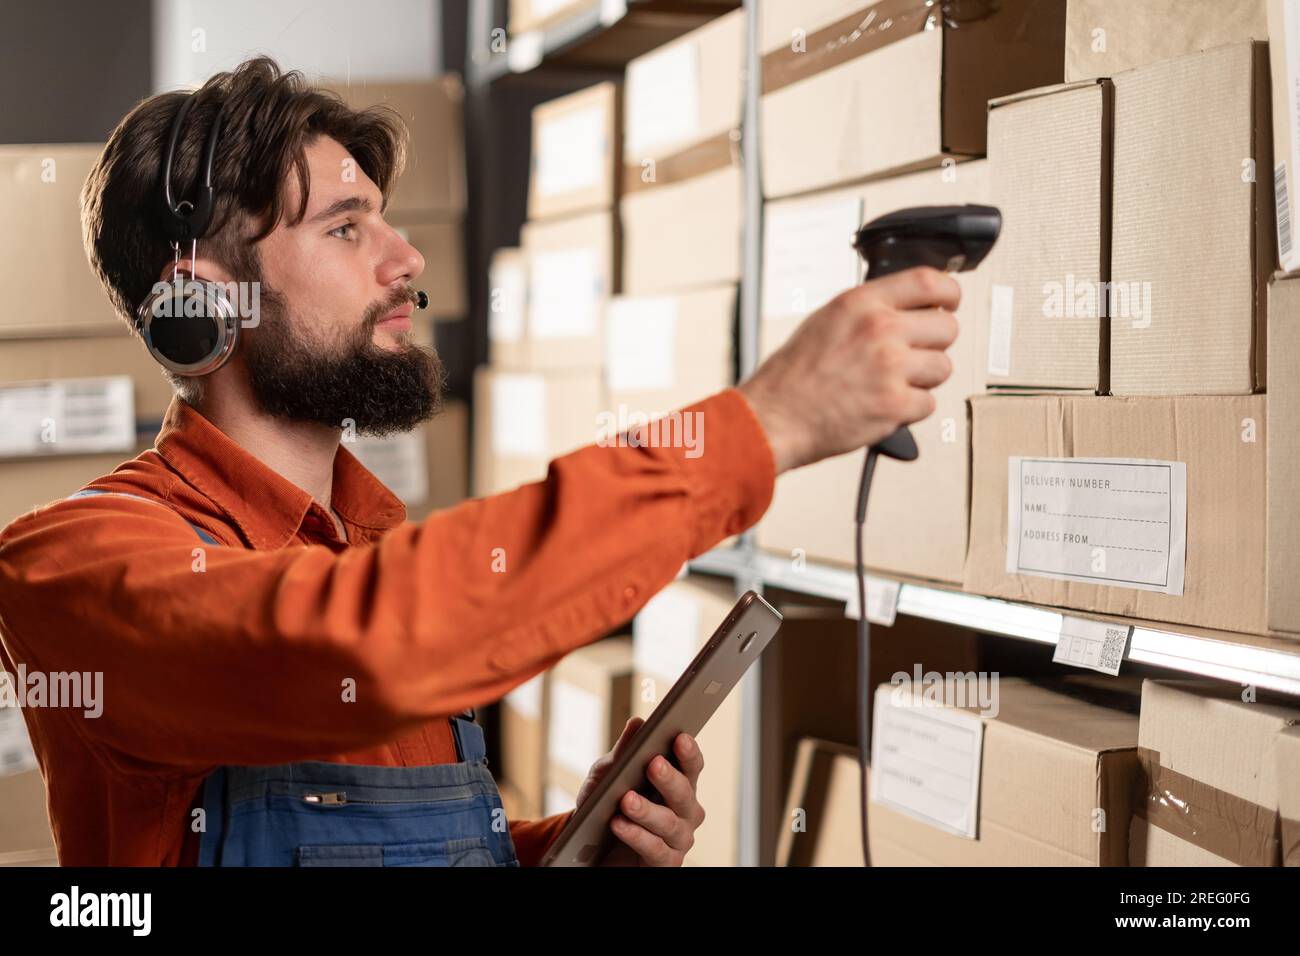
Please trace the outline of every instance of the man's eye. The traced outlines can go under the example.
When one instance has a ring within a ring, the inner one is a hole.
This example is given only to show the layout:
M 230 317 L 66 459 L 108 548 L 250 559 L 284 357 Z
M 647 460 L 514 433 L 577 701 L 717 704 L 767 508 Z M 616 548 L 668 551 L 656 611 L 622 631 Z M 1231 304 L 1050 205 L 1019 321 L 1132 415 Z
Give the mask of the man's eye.
M 354 224 L 348 223 L 329 231 L 328 235 L 335 236 L 339 238 L 347 240 L 352 238 L 355 228 Z M 346 231 L 346 235 L 339 235 Z

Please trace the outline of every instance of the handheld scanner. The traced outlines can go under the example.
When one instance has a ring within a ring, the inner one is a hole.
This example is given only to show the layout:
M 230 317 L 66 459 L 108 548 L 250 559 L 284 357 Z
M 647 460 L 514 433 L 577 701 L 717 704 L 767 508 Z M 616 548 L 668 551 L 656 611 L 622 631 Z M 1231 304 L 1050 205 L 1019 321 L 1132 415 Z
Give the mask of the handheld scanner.
M 1000 211 L 993 206 L 969 205 L 916 207 L 899 210 L 877 218 L 866 224 L 857 232 L 853 245 L 867 263 L 867 279 L 874 279 L 916 266 L 928 266 L 948 272 L 968 271 L 978 266 L 990 251 L 999 234 L 1002 220 Z M 904 461 L 914 460 L 918 453 L 913 437 L 905 426 L 873 448 L 880 453 Z

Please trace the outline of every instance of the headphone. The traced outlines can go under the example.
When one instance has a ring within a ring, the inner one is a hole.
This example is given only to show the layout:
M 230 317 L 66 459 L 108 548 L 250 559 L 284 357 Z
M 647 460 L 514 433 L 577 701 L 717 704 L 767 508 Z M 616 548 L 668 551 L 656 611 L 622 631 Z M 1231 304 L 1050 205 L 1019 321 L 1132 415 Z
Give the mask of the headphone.
M 187 115 L 194 103 L 195 94 L 190 94 L 179 108 L 171 126 L 162 173 L 163 207 L 158 221 L 174 252 L 172 283 L 159 282 L 135 313 L 135 327 L 154 359 L 179 376 L 202 376 L 224 366 L 236 349 L 241 324 L 238 311 L 222 284 L 198 279 L 192 272 L 197 255 L 197 241 L 207 234 L 215 204 L 212 170 L 221 127 L 220 107 L 205 140 L 195 198 L 173 199 L 172 173 L 177 143 Z M 191 279 L 183 282 L 179 273 L 181 242 L 190 242 Z M 429 300 L 425 291 L 416 292 L 418 309 L 426 309 Z

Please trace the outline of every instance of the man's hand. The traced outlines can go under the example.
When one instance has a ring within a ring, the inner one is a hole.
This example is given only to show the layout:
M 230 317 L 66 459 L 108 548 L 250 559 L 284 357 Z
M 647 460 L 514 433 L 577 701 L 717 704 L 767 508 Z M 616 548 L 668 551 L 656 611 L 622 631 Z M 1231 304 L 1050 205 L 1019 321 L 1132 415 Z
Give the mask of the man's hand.
M 944 351 L 955 341 L 959 329 L 953 314 L 960 300 L 960 286 L 950 275 L 930 267 L 918 267 L 871 281 L 846 291 L 807 318 L 784 345 L 770 357 L 738 388 L 749 400 L 768 435 L 778 473 L 879 442 L 903 425 L 925 419 L 936 405 L 930 390 L 947 380 L 953 367 Z
M 704 762 L 698 746 L 690 735 L 682 733 L 674 740 L 674 750 L 680 771 L 662 756 L 656 756 L 649 765 L 646 775 L 666 801 L 662 805 L 643 798 L 633 791 L 624 792 L 619 804 L 620 811 L 611 822 L 611 830 L 622 843 L 613 845 L 600 866 L 681 866 L 686 853 L 694 846 L 694 833 L 705 819 L 705 811 L 696 798 L 695 790 Z M 576 805 L 581 806 L 618 756 L 624 751 L 645 720 L 638 717 L 629 720 L 611 752 L 596 761 L 576 796 Z

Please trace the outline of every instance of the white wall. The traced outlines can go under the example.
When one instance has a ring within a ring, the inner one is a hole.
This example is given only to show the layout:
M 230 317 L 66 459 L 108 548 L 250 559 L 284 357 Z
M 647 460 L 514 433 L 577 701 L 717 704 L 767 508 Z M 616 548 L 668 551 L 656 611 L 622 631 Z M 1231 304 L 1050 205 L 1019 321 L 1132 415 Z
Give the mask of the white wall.
M 276 57 L 282 68 L 300 70 L 309 78 L 423 79 L 441 73 L 441 0 L 153 0 L 153 92 L 196 86 L 215 73 L 232 68 L 251 55 L 263 53 Z

